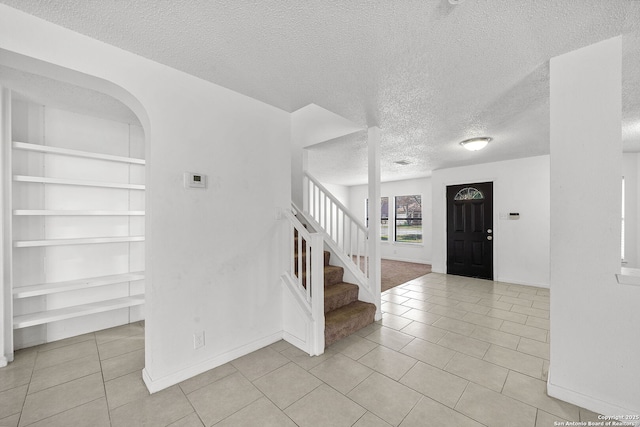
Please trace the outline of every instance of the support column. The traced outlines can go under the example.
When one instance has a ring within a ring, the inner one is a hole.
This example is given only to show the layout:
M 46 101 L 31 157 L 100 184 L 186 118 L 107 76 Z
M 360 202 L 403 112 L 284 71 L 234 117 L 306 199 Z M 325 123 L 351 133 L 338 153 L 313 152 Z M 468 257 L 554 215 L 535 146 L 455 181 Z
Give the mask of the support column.
M 2 278 L 2 285 L 0 289 L 0 368 L 13 360 L 13 352 L 12 291 L 11 262 L 12 247 L 11 224 L 11 141 L 11 92 L 6 88 L 0 86 L 0 187 L 2 191 L 2 196 L 0 200 L 0 243 L 0 274 Z
M 381 304 L 381 272 L 380 249 L 380 224 L 381 220 L 380 201 L 380 128 L 371 126 L 368 130 L 368 190 L 369 246 L 368 250 L 369 256 L 369 282 L 374 298 L 376 309 L 375 321 L 382 319 Z

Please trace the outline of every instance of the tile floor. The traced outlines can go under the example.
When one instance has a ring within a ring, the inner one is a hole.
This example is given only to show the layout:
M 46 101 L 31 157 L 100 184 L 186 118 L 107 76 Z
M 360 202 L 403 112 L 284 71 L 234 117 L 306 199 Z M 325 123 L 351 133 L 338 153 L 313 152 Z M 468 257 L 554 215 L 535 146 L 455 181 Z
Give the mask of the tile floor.
M 150 396 L 141 379 L 144 357 L 143 324 L 132 324 L 18 351 L 14 362 L 0 370 L 0 426 L 245 426 L 446 426 L 553 426 L 555 421 L 596 421 L 596 414 L 546 396 L 545 381 L 549 363 L 549 291 L 544 289 L 431 273 L 383 293 L 384 319 L 334 344 L 321 357 L 310 357 L 283 340 Z

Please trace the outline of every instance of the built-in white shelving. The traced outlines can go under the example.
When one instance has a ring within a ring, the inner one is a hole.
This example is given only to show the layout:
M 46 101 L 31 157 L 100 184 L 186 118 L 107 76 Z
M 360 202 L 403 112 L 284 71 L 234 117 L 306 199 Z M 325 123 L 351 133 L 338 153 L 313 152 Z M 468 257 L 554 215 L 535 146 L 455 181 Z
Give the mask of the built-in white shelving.
M 113 188 L 133 190 L 145 190 L 145 185 L 137 184 L 114 183 L 110 182 L 93 181 L 72 179 L 53 178 L 47 177 L 21 175 L 14 175 L 12 179 L 16 182 L 27 182 L 36 183 L 53 184 L 66 185 L 85 186 L 109 188 Z
M 29 143 L 14 141 L 13 144 L 13 148 L 28 151 L 56 154 L 77 157 L 96 159 L 134 164 L 145 165 L 146 161 L 142 159 L 127 157 L 110 155 L 106 154 L 91 152 L 69 149 Z
M 39 296 L 62 292 L 84 289 L 120 283 L 142 280 L 145 278 L 144 271 L 128 273 L 114 275 L 95 277 L 67 281 L 47 283 L 18 287 L 13 289 L 13 297 L 17 299 Z
M 56 239 L 34 240 L 14 241 L 14 247 L 18 248 L 35 247 L 57 246 L 68 245 L 96 244 L 107 243 L 137 242 L 144 241 L 145 237 L 143 236 L 123 236 L 121 237 L 104 237 L 82 238 Z
M 124 308 L 131 307 L 144 304 L 144 295 L 135 295 L 130 296 L 63 308 L 16 316 L 14 317 L 13 328 L 16 329 L 24 328 L 87 315 Z
M 13 213 L 16 216 L 144 216 L 146 211 L 117 211 L 95 210 L 14 210 Z

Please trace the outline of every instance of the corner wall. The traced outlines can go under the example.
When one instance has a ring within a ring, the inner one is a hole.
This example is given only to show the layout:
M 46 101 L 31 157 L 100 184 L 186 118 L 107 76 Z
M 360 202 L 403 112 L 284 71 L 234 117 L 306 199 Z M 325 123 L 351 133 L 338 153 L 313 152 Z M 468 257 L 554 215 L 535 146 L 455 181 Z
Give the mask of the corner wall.
M 615 274 L 620 272 L 621 201 L 622 152 L 621 135 L 621 104 L 622 37 L 617 37 L 551 59 L 551 284 L 552 288 L 550 309 L 551 343 L 548 394 L 605 415 L 640 414 L 640 309 L 640 286 L 618 285 Z
M 442 273 L 446 273 L 446 186 L 469 183 L 493 181 L 494 203 L 494 280 L 519 284 L 549 287 L 549 155 L 447 169 L 435 170 L 432 175 L 433 195 L 433 244 L 432 271 Z M 503 217 L 510 212 L 520 212 L 520 220 L 510 220 Z
M 147 160 L 146 179 L 146 263 L 147 268 L 145 366 L 145 381 L 152 393 L 278 340 L 282 334 L 280 273 L 279 269 L 276 210 L 290 206 L 291 178 L 290 114 L 235 92 L 39 19 L 0 4 L 0 62 L 13 61 L 10 66 L 45 75 L 53 69 L 61 75 L 69 73 L 88 76 L 86 82 L 98 81 L 121 91 L 115 95 L 139 115 L 145 131 Z M 184 189 L 183 172 L 197 172 L 208 176 L 207 190 Z M 205 332 L 205 347 L 194 350 L 193 334 Z

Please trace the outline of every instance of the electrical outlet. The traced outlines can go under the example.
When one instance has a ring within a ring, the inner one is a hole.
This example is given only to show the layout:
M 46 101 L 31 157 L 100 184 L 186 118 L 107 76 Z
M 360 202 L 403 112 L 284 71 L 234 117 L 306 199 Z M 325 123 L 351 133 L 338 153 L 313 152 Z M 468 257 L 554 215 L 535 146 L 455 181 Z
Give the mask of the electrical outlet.
M 193 341 L 194 349 L 198 349 L 204 347 L 205 345 L 205 333 L 203 330 L 202 332 L 196 333 L 193 334 Z

